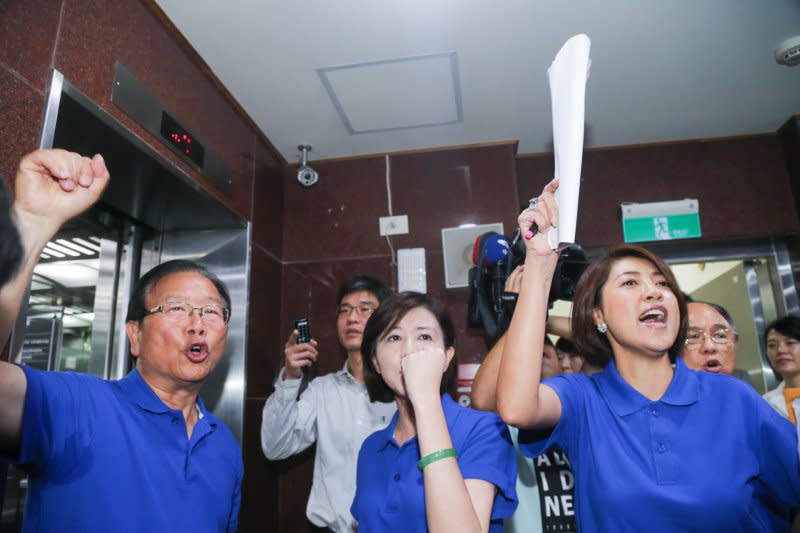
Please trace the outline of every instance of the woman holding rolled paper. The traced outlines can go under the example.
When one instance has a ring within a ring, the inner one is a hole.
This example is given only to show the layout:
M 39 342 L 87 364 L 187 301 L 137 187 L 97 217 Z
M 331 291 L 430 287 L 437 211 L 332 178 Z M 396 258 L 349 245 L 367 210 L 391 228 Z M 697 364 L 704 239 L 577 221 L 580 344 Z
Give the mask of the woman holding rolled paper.
M 579 353 L 590 363 L 605 369 L 590 377 L 578 374 L 558 376 L 544 385 L 539 382 L 548 293 L 558 255 L 548 243 L 545 233 L 558 223 L 558 207 L 554 195 L 559 183 L 554 179 L 519 217 L 520 230 L 526 237 L 525 273 L 516 308 L 508 332 L 498 379 L 498 411 L 507 423 L 520 427 L 520 450 L 533 458 L 555 443 L 570 456 L 575 480 L 575 511 L 579 531 L 723 531 L 762 532 L 788 531 L 790 510 L 800 504 L 800 465 L 797 452 L 797 436 L 792 425 L 775 412 L 745 383 L 730 377 L 690 371 L 677 356 L 685 341 L 687 317 L 685 300 L 669 267 L 658 257 L 640 246 L 618 246 L 587 269 L 578 285 L 573 302 L 572 339 Z M 535 224 L 539 232 L 528 231 Z
M 388 297 L 370 318 L 365 328 L 362 344 L 365 380 L 371 401 L 396 400 L 398 410 L 389 426 L 365 439 L 359 454 L 355 496 L 351 511 L 359 523 L 359 532 L 501 532 L 503 519 L 512 513 L 518 503 L 515 492 L 516 466 L 514 452 L 506 426 L 496 414 L 477 411 L 459 406 L 446 392 L 455 379 L 456 367 L 453 324 L 441 304 L 424 294 L 405 292 Z

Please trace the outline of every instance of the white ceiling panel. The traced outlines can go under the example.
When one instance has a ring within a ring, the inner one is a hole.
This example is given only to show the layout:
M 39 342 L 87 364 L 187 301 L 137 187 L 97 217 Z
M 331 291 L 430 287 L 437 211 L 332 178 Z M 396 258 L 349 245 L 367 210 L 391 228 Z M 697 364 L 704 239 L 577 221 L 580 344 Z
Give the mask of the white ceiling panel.
M 350 134 L 380 132 L 400 129 L 452 124 L 460 122 L 462 117 L 456 53 L 444 53 L 432 55 L 372 62 L 319 69 L 319 73 L 333 103 Z

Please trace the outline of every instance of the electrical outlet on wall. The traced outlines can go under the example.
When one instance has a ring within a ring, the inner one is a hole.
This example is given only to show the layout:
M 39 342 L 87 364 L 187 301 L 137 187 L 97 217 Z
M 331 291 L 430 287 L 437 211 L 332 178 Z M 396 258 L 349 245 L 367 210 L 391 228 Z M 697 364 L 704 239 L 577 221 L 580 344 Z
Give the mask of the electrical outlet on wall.
M 384 236 L 402 234 L 406 234 L 409 232 L 408 219 L 408 215 L 399 215 L 395 216 L 379 217 L 379 235 Z

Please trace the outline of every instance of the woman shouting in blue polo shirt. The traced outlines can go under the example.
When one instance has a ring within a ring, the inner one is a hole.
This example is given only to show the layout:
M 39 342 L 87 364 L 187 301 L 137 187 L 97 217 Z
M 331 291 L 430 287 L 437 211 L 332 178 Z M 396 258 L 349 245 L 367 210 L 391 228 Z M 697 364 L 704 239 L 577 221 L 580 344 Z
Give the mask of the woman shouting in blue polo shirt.
M 446 392 L 455 378 L 454 328 L 442 305 L 423 294 L 406 292 L 390 296 L 370 318 L 363 335 L 362 347 L 365 380 L 371 401 L 396 401 L 398 409 L 390 425 L 366 438 L 359 453 L 355 496 L 351 511 L 358 522 L 360 532 L 501 532 L 504 518 L 512 513 L 518 503 L 515 492 L 516 462 L 508 430 L 498 415 L 460 407 Z
M 508 333 L 498 378 L 498 411 L 507 423 L 528 429 L 520 432 L 520 450 L 533 458 L 555 443 L 570 456 L 575 480 L 575 509 L 579 531 L 689 531 L 764 532 L 789 531 L 789 511 L 800 504 L 800 470 L 795 429 L 763 401 L 752 387 L 734 378 L 689 370 L 677 356 L 685 340 L 687 317 L 685 300 L 667 264 L 646 249 L 631 245 L 617 247 L 587 269 L 578 285 L 573 302 L 572 339 L 578 351 L 589 363 L 605 369 L 590 377 L 576 374 L 559 376 L 544 385 L 539 382 L 548 293 L 559 254 L 549 246 L 545 231 L 557 224 L 558 208 L 554 195 L 559 183 L 555 179 L 519 218 L 520 229 L 526 236 L 525 276 Z M 535 223 L 539 234 L 528 231 Z

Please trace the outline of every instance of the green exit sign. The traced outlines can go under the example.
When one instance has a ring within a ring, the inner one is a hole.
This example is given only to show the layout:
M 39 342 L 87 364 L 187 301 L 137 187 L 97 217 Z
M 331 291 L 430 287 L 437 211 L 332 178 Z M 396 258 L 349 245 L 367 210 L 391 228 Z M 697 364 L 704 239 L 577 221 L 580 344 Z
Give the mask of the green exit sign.
M 678 201 L 645 203 L 626 203 L 622 204 L 624 242 L 628 243 L 678 239 L 698 238 L 702 236 L 699 217 L 699 202 L 695 199 L 687 199 Z

